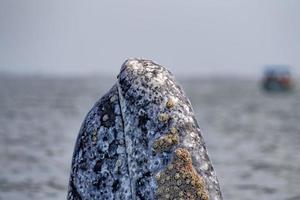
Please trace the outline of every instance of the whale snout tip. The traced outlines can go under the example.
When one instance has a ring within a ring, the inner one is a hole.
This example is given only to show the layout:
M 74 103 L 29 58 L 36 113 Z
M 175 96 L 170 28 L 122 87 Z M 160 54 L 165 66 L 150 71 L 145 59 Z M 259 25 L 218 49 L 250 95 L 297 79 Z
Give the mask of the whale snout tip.
M 126 70 L 127 71 L 141 71 L 147 68 L 148 68 L 153 65 L 157 66 L 158 65 L 151 60 L 143 58 L 128 58 L 122 65 L 121 69 L 121 73 Z
M 150 84 L 150 82 L 158 82 L 162 83 L 163 82 L 167 79 L 169 79 L 173 80 L 173 76 L 171 72 L 164 67 L 149 59 L 139 58 L 128 58 L 122 65 L 118 78 L 120 80 L 134 80 L 138 79 L 145 80 L 143 84 Z
M 134 66 L 138 63 L 139 63 L 140 59 L 138 58 L 129 58 L 125 60 L 125 61 L 122 65 L 121 71 L 123 68 L 125 68 L 129 67 Z

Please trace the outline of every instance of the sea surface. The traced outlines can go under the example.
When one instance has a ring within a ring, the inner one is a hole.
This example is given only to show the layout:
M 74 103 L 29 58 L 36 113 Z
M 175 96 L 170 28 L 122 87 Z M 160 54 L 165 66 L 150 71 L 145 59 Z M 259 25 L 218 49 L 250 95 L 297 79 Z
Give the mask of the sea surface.
M 300 200 L 300 92 L 297 88 L 293 93 L 283 94 L 266 94 L 260 90 L 259 84 L 256 80 L 228 78 L 193 78 L 179 80 L 191 100 L 205 140 L 207 144 L 210 157 L 213 163 L 219 179 L 224 198 L 230 200 Z M 37 200 L 66 199 L 67 188 L 72 155 L 75 142 L 81 124 L 86 114 L 96 101 L 111 87 L 115 80 L 111 78 L 95 77 L 76 77 L 71 78 L 59 77 L 0 75 L 0 200 Z

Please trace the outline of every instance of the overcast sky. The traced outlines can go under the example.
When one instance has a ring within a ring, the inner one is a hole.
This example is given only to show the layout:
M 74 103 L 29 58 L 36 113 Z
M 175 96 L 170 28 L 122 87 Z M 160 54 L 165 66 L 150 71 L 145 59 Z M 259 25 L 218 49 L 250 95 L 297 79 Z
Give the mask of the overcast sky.
M 15 73 L 76 74 L 97 74 L 114 75 L 118 73 L 121 64 L 129 57 L 143 57 L 152 59 L 161 64 L 166 66 L 177 75 L 189 75 L 198 76 L 210 74 L 234 74 L 255 75 L 260 74 L 264 64 L 285 64 L 293 66 L 294 72 L 299 73 L 300 63 L 300 0 L 200 0 L 162 0 L 158 1 L 142 0 L 126 0 L 112 1 L 91 0 L 87 1 L 64 0 L 0 0 L 0 71 Z

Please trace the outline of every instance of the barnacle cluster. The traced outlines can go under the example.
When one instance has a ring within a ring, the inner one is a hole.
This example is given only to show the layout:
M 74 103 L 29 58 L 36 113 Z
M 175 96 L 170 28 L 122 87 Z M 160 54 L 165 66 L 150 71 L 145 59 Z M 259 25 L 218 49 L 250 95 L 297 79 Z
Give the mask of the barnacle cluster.
M 166 107 L 169 109 L 173 107 L 174 105 L 174 103 L 172 99 L 168 99 L 168 101 L 166 103 Z
M 204 183 L 203 179 L 199 176 L 195 170 L 192 165 L 192 161 L 190 153 L 186 149 L 182 148 L 177 148 L 172 162 L 168 165 L 164 171 L 160 172 L 156 175 L 156 179 L 158 184 L 157 195 L 158 200 L 167 200 L 171 199 L 184 200 L 207 200 L 209 199 Z
M 156 153 L 159 153 L 171 150 L 171 148 L 178 144 L 179 142 L 179 137 L 177 129 L 173 127 L 172 129 L 171 127 L 170 133 L 159 138 L 153 143 L 153 148 Z M 164 122 L 168 121 L 169 119 L 169 115 L 165 113 L 160 113 L 158 116 L 159 121 Z M 169 98 L 166 103 L 166 107 L 169 109 L 171 109 L 174 105 L 173 101 Z
M 179 143 L 179 137 L 177 133 L 172 133 L 171 131 L 171 133 L 164 136 L 163 136 L 155 141 L 153 145 L 153 149 L 155 150 L 155 152 L 161 153 L 159 152 L 164 152 L 169 150 L 174 146 Z
M 158 116 L 159 121 L 163 122 L 167 122 L 169 119 L 169 115 L 165 113 L 160 113 Z
M 92 140 L 93 144 L 96 144 L 97 140 L 97 130 L 94 130 L 92 134 Z
M 158 199 L 161 200 L 207 200 L 209 199 L 207 191 L 206 192 L 204 181 L 201 176 L 197 174 L 196 170 L 193 168 L 191 155 L 187 149 L 183 148 L 176 148 L 173 159 L 169 165 L 162 171 L 158 172 L 155 177 L 157 182 L 157 189 L 156 194 Z M 159 138 L 153 144 L 153 148 L 155 152 L 160 153 L 165 152 L 170 150 L 179 143 L 179 137 L 178 132 L 176 128 L 171 128 L 170 133 Z M 163 122 L 168 120 L 168 116 L 164 113 L 159 115 L 159 120 Z M 171 109 L 174 105 L 173 100 L 169 99 L 166 103 L 166 108 Z

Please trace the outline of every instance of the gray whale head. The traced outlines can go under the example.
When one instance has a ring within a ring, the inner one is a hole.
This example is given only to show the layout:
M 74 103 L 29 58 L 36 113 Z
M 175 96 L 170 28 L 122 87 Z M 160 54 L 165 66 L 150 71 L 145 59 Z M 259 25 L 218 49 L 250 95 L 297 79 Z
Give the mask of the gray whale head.
M 207 154 L 206 148 L 190 102 L 181 88 L 176 82 L 172 74 L 166 69 L 150 60 L 138 59 L 128 59 L 122 66 L 116 83 L 109 92 L 102 97 L 93 107 L 87 115 L 83 123 L 77 139 L 73 156 L 68 195 L 69 200 L 89 199 L 126 200 L 152 200 L 179 199 L 218 200 L 222 199 L 218 181 L 211 163 Z

